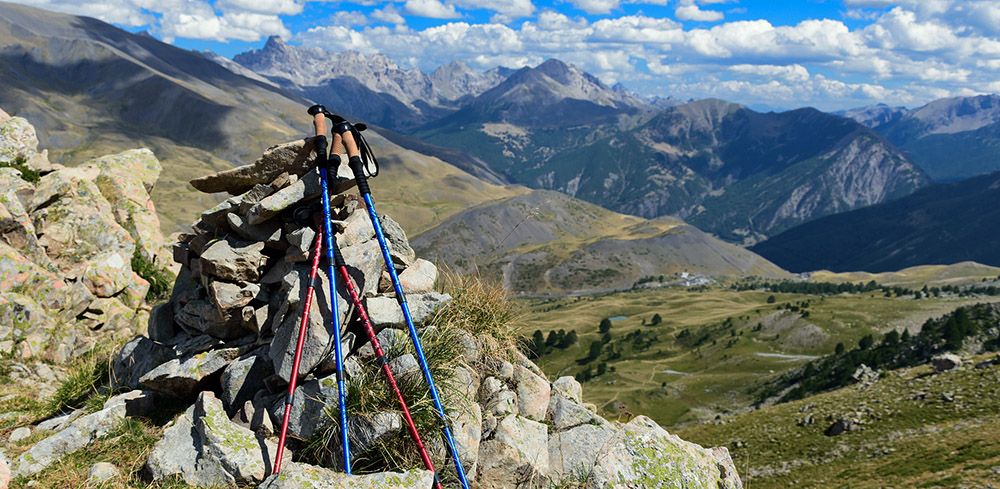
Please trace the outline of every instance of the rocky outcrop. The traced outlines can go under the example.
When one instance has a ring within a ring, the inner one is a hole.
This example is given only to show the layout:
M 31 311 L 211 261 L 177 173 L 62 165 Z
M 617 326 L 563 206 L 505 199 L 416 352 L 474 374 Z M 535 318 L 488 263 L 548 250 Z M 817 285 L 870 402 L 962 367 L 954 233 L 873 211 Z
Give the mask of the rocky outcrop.
M 22 359 L 41 359 L 61 363 L 90 349 L 104 337 L 127 337 L 144 331 L 148 315 L 144 300 L 150 284 L 133 270 L 134 259 L 154 266 L 167 261 L 161 251 L 164 241 L 150 194 L 162 168 L 149 149 L 133 150 L 90 160 L 71 168 L 48 162 L 47 151 L 39 151 L 34 129 L 26 120 L 0 112 L 0 351 Z

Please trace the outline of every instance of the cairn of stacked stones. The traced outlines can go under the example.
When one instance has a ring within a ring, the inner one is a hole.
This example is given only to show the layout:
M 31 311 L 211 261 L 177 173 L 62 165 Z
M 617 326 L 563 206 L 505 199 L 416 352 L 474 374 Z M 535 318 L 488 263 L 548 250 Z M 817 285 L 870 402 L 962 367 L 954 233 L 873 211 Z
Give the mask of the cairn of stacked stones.
M 147 333 L 130 339 L 112 361 L 112 380 L 117 393 L 96 413 L 81 409 L 38 423 L 32 430 L 47 434 L 10 463 L 14 474 L 29 478 L 107 433 L 126 417 L 162 418 L 163 413 L 177 412 L 150 453 L 142 474 L 153 481 L 175 476 L 196 487 L 333 488 L 427 489 L 435 476 L 415 461 L 407 472 L 381 472 L 349 476 L 339 470 L 339 446 L 331 446 L 333 456 L 307 463 L 289 453 L 280 476 L 271 475 L 278 425 L 281 420 L 307 282 L 320 190 L 311 137 L 269 148 L 255 163 L 192 181 L 195 189 L 231 196 L 205 213 L 172 246 L 172 258 L 180 267 L 170 298 L 149 312 Z M 536 365 L 517 351 L 491 352 L 475 335 L 462 330 L 453 367 L 439 381 L 458 448 L 470 480 L 476 488 L 543 487 L 572 480 L 578 487 L 652 487 L 675 484 L 685 487 L 734 489 L 742 487 L 726 449 L 706 449 L 673 436 L 642 415 L 624 424 L 601 418 L 595 406 L 583 403 L 581 385 L 569 376 L 550 382 Z M 337 300 L 344 332 L 345 369 L 349 390 L 384 389 L 368 339 L 354 335 L 356 314 L 340 281 L 336 298 L 331 297 L 325 267 L 320 268 L 300 370 L 300 387 L 290 414 L 290 449 L 294 452 L 334 426 L 337 392 L 332 355 L 330 301 Z M 331 197 L 337 240 L 397 378 L 422 380 L 414 357 L 398 346 L 410 344 L 365 207 L 359 205 L 347 165 L 338 170 Z M 416 257 L 401 227 L 386 215 L 382 222 L 415 319 L 425 338 L 434 326 L 423 325 L 451 297 L 433 290 L 438 273 L 434 265 Z M 360 457 L 385 439 L 410 444 L 397 408 L 393 405 L 377 413 L 348 413 L 353 454 Z M 450 470 L 438 431 L 421 432 L 440 470 Z

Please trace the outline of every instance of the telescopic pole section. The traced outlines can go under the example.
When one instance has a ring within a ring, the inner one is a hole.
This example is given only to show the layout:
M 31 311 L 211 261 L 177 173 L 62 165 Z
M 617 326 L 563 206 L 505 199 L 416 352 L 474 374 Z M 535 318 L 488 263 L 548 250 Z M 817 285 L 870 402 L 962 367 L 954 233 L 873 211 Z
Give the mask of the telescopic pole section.
M 301 318 L 287 395 L 274 466 L 274 474 L 280 473 L 285 446 L 287 431 L 294 400 L 294 396 L 297 386 L 298 374 L 310 313 L 314 291 L 315 278 L 318 272 L 322 238 L 321 234 L 317 234 L 313 250 L 313 257 L 309 274 L 307 291 L 305 296 L 303 312 Z
M 391 280 L 408 329 L 409 335 L 417 354 L 417 359 L 442 423 L 442 432 L 453 461 L 463 489 L 470 489 L 450 428 L 447 415 L 441 401 L 430 370 L 400 282 L 390 252 L 371 194 L 359 148 L 352 134 L 353 127 L 345 121 L 334 123 L 332 130 L 335 135 L 340 135 L 349 158 L 349 165 L 355 177 L 359 192 L 364 200 Z
M 321 185 L 321 197 L 324 221 L 322 234 L 326 235 L 326 254 L 330 287 L 330 305 L 331 321 L 335 358 L 336 376 L 338 387 L 339 420 L 344 470 L 346 474 L 351 474 L 351 461 L 346 408 L 346 389 L 344 377 L 343 358 L 341 338 L 337 283 L 334 266 L 334 236 L 332 230 L 329 191 L 329 167 L 332 166 L 326 155 L 325 135 L 326 131 L 325 118 L 326 109 L 319 105 L 308 108 L 308 113 L 314 117 L 314 126 L 320 143 L 317 147 L 319 172 Z M 339 157 L 334 157 L 334 164 L 339 164 Z
M 397 400 L 410 435 L 416 445 L 426 469 L 434 473 L 436 489 L 442 489 L 440 482 L 432 461 L 423 443 L 413 420 L 407 404 L 399 388 L 394 375 L 368 316 L 341 254 L 339 248 L 335 248 L 335 259 L 339 274 L 346 287 L 374 351 L 376 359 L 376 363 L 380 365 L 388 383 Z

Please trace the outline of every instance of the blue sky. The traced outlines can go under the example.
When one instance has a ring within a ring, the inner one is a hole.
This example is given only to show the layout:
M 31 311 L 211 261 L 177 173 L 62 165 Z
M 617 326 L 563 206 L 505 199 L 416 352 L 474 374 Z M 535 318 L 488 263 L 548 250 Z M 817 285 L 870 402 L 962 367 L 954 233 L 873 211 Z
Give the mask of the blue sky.
M 94 16 L 132 31 L 147 30 L 157 37 L 183 48 L 214 51 L 228 57 L 261 46 L 268 35 L 280 35 L 293 44 L 384 54 L 403 67 L 428 71 L 455 60 L 483 70 L 499 65 L 518 67 L 556 57 L 577 65 L 610 84 L 619 82 L 639 94 L 691 98 L 717 97 L 761 107 L 786 108 L 809 105 L 829 110 L 881 102 L 912 107 L 945 96 L 1000 92 L 1000 0 L 462 0 L 110 0 L 99 2 L 72 0 L 14 0 L 50 9 Z

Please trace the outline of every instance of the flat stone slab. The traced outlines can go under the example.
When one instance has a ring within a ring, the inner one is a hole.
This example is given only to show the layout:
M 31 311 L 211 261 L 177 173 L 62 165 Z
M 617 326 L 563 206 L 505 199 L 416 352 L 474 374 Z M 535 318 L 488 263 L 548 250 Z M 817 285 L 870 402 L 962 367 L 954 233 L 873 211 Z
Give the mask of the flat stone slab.
M 233 195 L 241 194 L 251 189 L 254 185 L 270 183 L 283 173 L 300 175 L 309 170 L 315 157 L 314 150 L 314 136 L 269 147 L 254 163 L 191 180 L 191 185 L 201 192 L 210 193 L 226 192 Z

